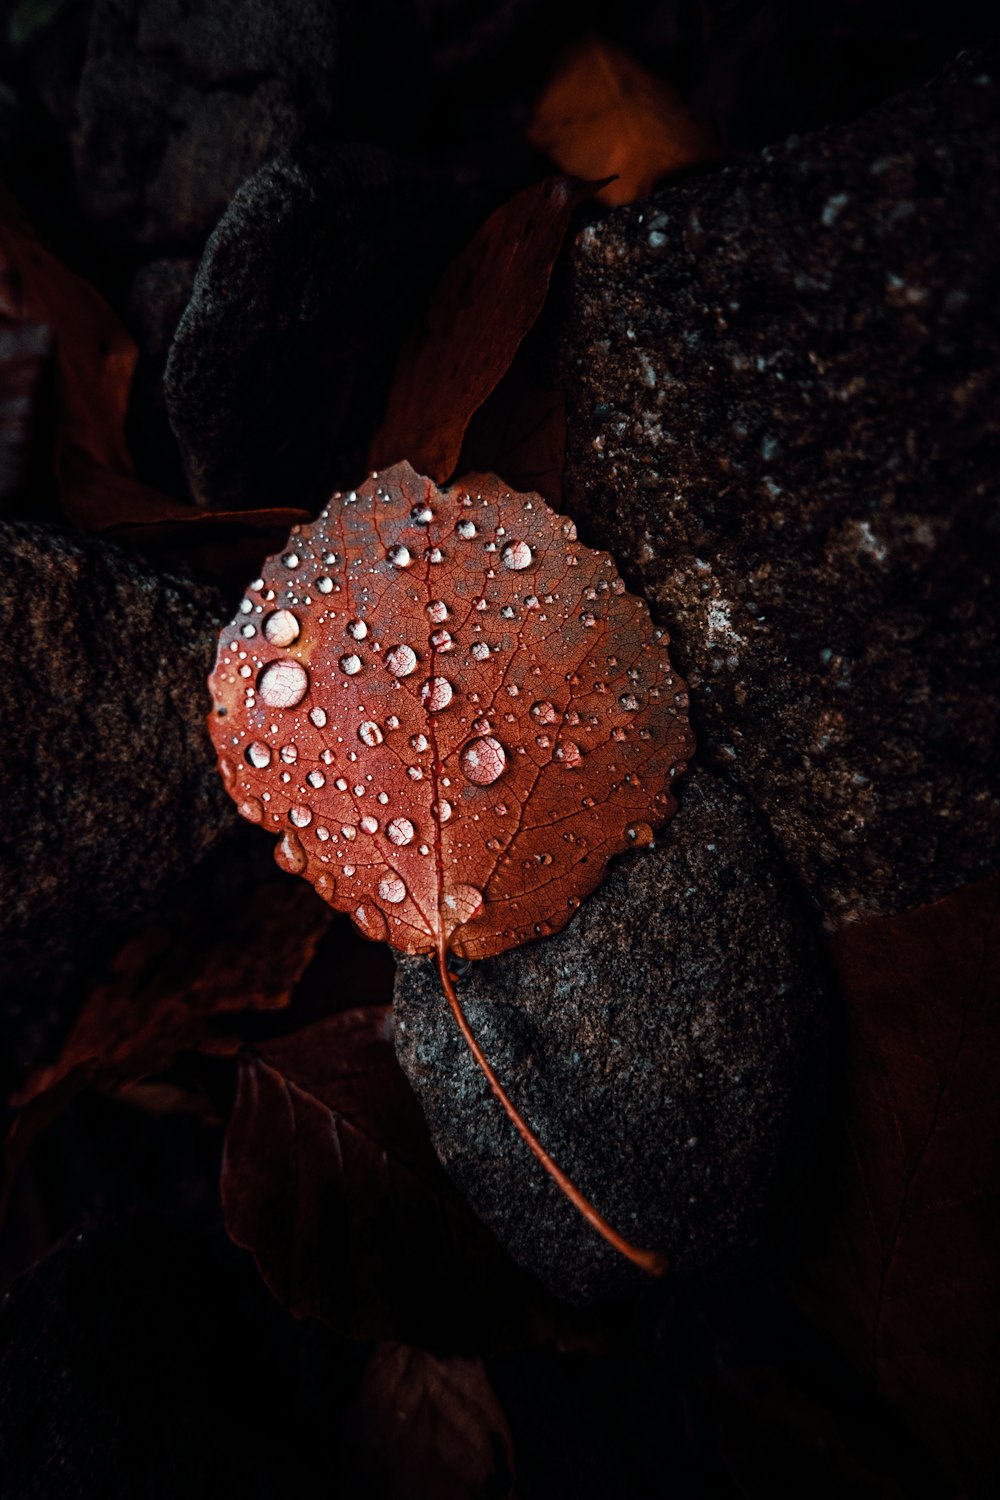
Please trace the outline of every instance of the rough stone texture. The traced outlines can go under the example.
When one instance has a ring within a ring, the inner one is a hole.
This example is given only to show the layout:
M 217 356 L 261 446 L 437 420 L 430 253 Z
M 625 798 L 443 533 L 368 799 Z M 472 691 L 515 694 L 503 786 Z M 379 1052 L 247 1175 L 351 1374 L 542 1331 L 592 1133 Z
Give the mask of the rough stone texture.
M 319 132 L 339 129 L 355 136 L 359 111 L 363 114 L 365 138 L 377 140 L 421 112 L 423 93 L 416 23 L 409 8 L 395 0 L 200 0 L 95 0 L 78 97 L 74 153 L 79 199 L 90 222 L 115 248 L 173 253 L 199 248 L 243 180 L 270 157 Z
M 470 1022 L 504 1085 L 555 1159 L 615 1226 L 640 1245 L 666 1250 L 679 1271 L 720 1271 L 751 1250 L 763 1234 L 774 1189 L 793 1166 L 790 1143 L 803 1144 L 819 1097 L 826 1021 L 820 967 L 810 929 L 788 888 L 768 837 L 745 800 L 722 780 L 696 770 L 680 786 L 681 809 L 655 847 L 617 861 L 605 885 L 585 903 L 563 933 L 475 966 L 460 992 Z M 588 1227 L 538 1166 L 496 1103 L 456 1029 L 429 961 L 401 959 L 396 988 L 397 1051 L 429 1121 L 438 1154 L 468 1199 L 518 1259 L 562 1295 L 585 1300 L 638 1288 L 647 1280 Z
M 1000 487 L 1000 305 L 996 296 L 1000 197 L 1000 47 L 960 59 L 944 77 L 846 127 L 786 142 L 742 166 L 668 189 L 581 232 L 570 263 L 563 364 L 569 413 L 566 501 L 587 540 L 608 546 L 669 629 L 704 753 L 731 774 L 766 814 L 783 851 L 831 927 L 935 899 L 996 865 L 1000 832 L 998 744 L 998 491 Z
M 0 845 L 0 983 L 9 1022 L 18 1027 L 18 1007 L 61 987 L 100 940 L 147 913 L 170 883 L 178 880 L 237 820 L 221 785 L 205 723 L 209 703 L 206 681 L 224 606 L 212 590 L 147 572 L 111 545 L 45 527 L 7 524 L 0 528 L 0 680 L 5 713 L 0 718 L 0 762 L 4 769 L 5 804 Z M 30 1037 L 17 1044 L 30 1053 Z
M 166 368 L 167 404 L 196 497 L 229 505 L 309 504 L 323 500 L 335 483 L 357 482 L 400 344 L 425 295 L 451 252 L 458 249 L 494 203 L 499 182 L 480 160 L 423 164 L 369 146 L 315 147 L 267 164 L 239 191 L 206 247 L 190 303 L 181 321 Z

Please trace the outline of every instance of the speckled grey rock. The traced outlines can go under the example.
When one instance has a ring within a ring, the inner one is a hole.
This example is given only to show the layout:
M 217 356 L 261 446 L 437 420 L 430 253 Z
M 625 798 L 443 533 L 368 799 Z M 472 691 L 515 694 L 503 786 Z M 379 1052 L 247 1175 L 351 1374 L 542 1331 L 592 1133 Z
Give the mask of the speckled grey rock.
M 355 482 L 364 472 L 365 455 L 403 339 L 438 273 L 491 207 L 499 182 L 480 161 L 411 159 L 370 146 L 315 146 L 270 162 L 242 186 L 207 244 L 187 309 L 180 322 L 165 371 L 167 404 L 192 489 L 200 500 L 229 506 L 321 503 L 335 485 Z
M 722 779 L 694 770 L 680 787 L 681 809 L 654 848 L 622 858 L 561 934 L 476 965 L 460 990 L 469 1021 L 508 1092 L 556 1160 L 615 1227 L 642 1246 L 665 1250 L 680 1272 L 720 1272 L 752 1252 L 763 1234 L 770 1204 L 807 1140 L 822 1090 L 826 1018 L 820 965 L 810 930 L 754 812 Z M 638 1289 L 647 1280 L 590 1229 L 542 1172 L 503 1114 L 458 1034 L 429 961 L 401 959 L 396 988 L 397 1052 L 428 1119 L 438 1154 L 471 1203 L 520 1261 L 563 1295 L 586 1301 Z
M 238 819 L 219 778 L 205 723 L 210 703 L 206 681 L 224 608 L 213 590 L 149 573 L 113 546 L 46 527 L 8 524 L 0 528 L 0 759 L 3 770 L 4 806 L 0 850 L 0 989 L 11 1003 L 60 988 L 107 933 L 119 932 L 150 910 L 157 897 L 196 863 Z
M 354 138 L 359 114 L 364 118 L 363 138 L 376 141 L 420 115 L 423 92 L 417 25 L 409 6 L 399 0 L 198 0 L 95 0 L 78 96 L 74 152 L 78 197 L 89 222 L 116 248 L 174 253 L 199 249 L 239 185 L 268 158 L 320 133 L 338 129 Z
M 831 927 L 930 901 L 990 870 L 1000 859 L 1000 629 L 1000 299 L 996 296 L 1000 226 L 1000 47 L 993 45 L 854 124 L 775 146 L 747 164 L 671 188 L 582 231 L 573 249 L 562 357 L 569 416 L 566 504 L 586 539 L 608 547 L 670 631 L 677 664 L 689 681 L 702 753 L 729 772 L 765 812 L 780 846 Z

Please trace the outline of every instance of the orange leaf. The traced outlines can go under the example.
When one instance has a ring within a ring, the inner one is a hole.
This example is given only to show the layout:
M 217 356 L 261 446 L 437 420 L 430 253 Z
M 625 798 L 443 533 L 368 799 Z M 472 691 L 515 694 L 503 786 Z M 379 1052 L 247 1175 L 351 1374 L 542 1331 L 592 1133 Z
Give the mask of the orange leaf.
M 530 186 L 496 211 L 445 273 L 424 319 L 403 348 L 389 395 L 386 414 L 370 450 L 369 464 L 377 470 L 407 458 L 417 470 L 443 482 L 455 472 L 469 419 L 502 378 L 544 303 L 553 267 L 575 207 L 591 195 L 598 185 L 556 176 Z
M 564 56 L 539 99 L 529 131 L 529 139 L 563 171 L 593 179 L 614 175 L 616 180 L 601 189 L 597 197 L 608 204 L 623 205 L 648 196 L 660 180 L 675 171 L 708 161 L 716 154 L 708 131 L 695 120 L 674 89 L 649 73 L 625 53 L 604 40 L 593 36 L 583 39 Z
M 871 1377 L 875 1385 L 972 1493 L 993 1493 L 1000 1475 L 995 1413 L 1000 1394 L 996 1354 L 1000 1339 L 995 1283 L 1000 1254 L 997 1141 L 1000 1122 L 1000 882 L 999 875 L 926 908 L 849 927 L 832 939 L 833 956 L 842 982 L 848 1020 L 848 1093 L 837 1211 L 828 1251 L 804 1269 L 799 1299 Z

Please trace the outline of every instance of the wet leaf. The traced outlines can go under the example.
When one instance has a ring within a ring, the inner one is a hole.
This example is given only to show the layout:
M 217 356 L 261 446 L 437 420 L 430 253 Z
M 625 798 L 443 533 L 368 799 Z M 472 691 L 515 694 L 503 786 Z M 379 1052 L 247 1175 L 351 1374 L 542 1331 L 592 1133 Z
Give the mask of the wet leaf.
M 556 1304 L 530 1277 L 517 1268 L 453 1187 L 435 1155 L 420 1108 L 398 1064 L 392 1041 L 392 1012 L 389 1006 L 367 1006 L 338 1014 L 284 1038 L 267 1042 L 241 1055 L 237 1100 L 226 1136 L 222 1188 L 227 1227 L 235 1242 L 252 1250 L 261 1273 L 275 1295 L 298 1316 L 311 1315 L 354 1337 L 407 1339 L 437 1348 L 466 1350 L 544 1336 L 553 1329 Z
M 284 556 L 270 559 L 219 641 L 210 724 L 224 779 L 242 814 L 277 835 L 280 867 L 307 877 L 327 901 L 350 914 L 363 933 L 408 952 L 480 958 L 563 927 L 583 898 L 601 882 L 608 859 L 644 841 L 676 808 L 670 784 L 692 751 L 684 685 L 670 666 L 664 632 L 653 629 L 645 603 L 626 592 L 610 557 L 580 545 L 573 526 L 535 497 L 513 494 L 494 476 L 471 476 L 443 492 L 403 463 L 328 506 L 314 525 L 293 529 Z
M 996 1084 L 1000 1055 L 1000 876 L 925 908 L 849 927 L 832 940 L 833 955 L 843 986 L 849 1026 L 848 1091 L 838 1203 L 828 1251 L 806 1268 L 799 1291 L 806 1309 L 868 1373 L 879 1391 L 973 1494 L 994 1492 L 1000 1468 L 994 1416 L 1000 1391 L 996 1358 L 1000 1330 L 994 1284 L 1000 1253 L 997 1148 L 1000 1102 Z
M 609 42 L 593 36 L 580 40 L 561 60 L 538 102 L 529 132 L 530 141 L 561 170 L 592 179 L 614 175 L 616 180 L 601 188 L 598 197 L 607 204 L 620 205 L 648 196 L 664 176 L 711 159 L 715 153 L 710 135 L 692 116 L 675 91 Z
M 445 273 L 421 325 L 416 328 L 403 349 L 392 384 L 385 417 L 372 446 L 369 463 L 379 469 L 405 459 L 441 483 L 455 473 L 468 421 L 507 371 L 522 340 L 534 323 L 546 297 L 553 267 L 575 207 L 592 195 L 599 184 L 554 176 L 529 187 L 496 211 Z
M 456 1357 L 438 1358 L 424 1350 L 397 1343 L 382 1343 L 374 1350 L 365 1368 L 358 1391 L 344 1415 L 346 1478 L 372 1500 L 487 1500 L 499 1500 L 513 1495 L 514 1467 L 513 1440 L 508 1423 L 481 1359 Z
M 79 1084 L 96 1078 L 106 1084 L 142 1077 L 168 1067 L 179 1053 L 198 1046 L 209 1032 L 213 1017 L 243 1011 L 277 1009 L 287 1004 L 294 986 L 307 967 L 330 921 L 331 912 L 307 892 L 287 883 L 269 882 L 242 898 L 190 913 L 174 924 L 157 924 L 131 939 L 118 954 L 107 978 L 92 991 L 55 1062 L 34 1072 L 12 1102 L 22 1107 L 69 1081 Z

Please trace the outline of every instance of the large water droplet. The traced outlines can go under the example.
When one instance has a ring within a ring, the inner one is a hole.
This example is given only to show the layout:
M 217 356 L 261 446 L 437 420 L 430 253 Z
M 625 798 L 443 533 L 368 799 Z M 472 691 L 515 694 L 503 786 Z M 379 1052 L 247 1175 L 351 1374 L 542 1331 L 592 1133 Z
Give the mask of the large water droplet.
M 355 675 L 361 671 L 362 665 L 361 659 L 355 654 L 345 654 L 339 658 L 339 666 L 341 671 L 349 676 Z
M 279 753 L 281 761 L 286 764 L 296 764 L 298 757 L 298 748 L 294 743 L 290 743 L 281 747 Z
M 430 602 L 426 607 L 428 615 L 433 622 L 437 624 L 441 624 L 448 618 L 449 612 L 447 605 L 441 600 L 436 600 Z
M 375 941 L 386 941 L 388 937 L 388 922 L 381 910 L 372 904 L 364 903 L 356 908 L 354 915 L 355 922 L 365 935 Z
M 306 779 L 308 784 L 315 789 L 321 789 L 325 784 L 326 779 L 324 774 L 318 770 L 314 769 L 308 773 Z
M 620 707 L 627 712 L 634 712 L 638 710 L 640 706 L 639 700 L 634 693 L 625 693 L 619 696 L 618 701 Z
M 257 687 L 261 700 L 270 707 L 281 708 L 291 708 L 296 706 L 306 694 L 309 684 L 308 674 L 301 664 L 292 659 L 273 661 L 265 667 L 258 678 Z
M 503 550 L 501 557 L 504 566 L 510 570 L 519 571 L 531 566 L 532 558 L 531 548 L 524 541 L 516 541 L 508 544 Z
M 485 786 L 492 784 L 502 775 L 506 765 L 506 754 L 500 742 L 491 736 L 474 739 L 469 742 L 461 753 L 460 762 L 463 773 L 469 781 L 476 785 Z
M 247 748 L 246 759 L 250 765 L 258 769 L 265 769 L 271 762 L 271 749 L 264 743 L 256 740 Z
M 289 819 L 296 828 L 307 828 L 312 821 L 313 814 L 311 809 L 307 806 L 303 805 L 297 805 L 290 808 L 289 813 Z
M 389 549 L 387 556 L 389 561 L 393 566 L 401 569 L 409 566 L 412 561 L 412 556 L 409 550 L 405 545 L 400 544 Z
M 537 723 L 551 725 L 560 721 L 560 715 L 550 700 L 541 700 L 534 703 L 530 710 L 531 716 Z
M 399 644 L 391 649 L 385 656 L 385 666 L 396 678 L 403 678 L 409 675 L 415 670 L 417 663 L 417 655 L 408 644 Z
M 455 642 L 449 631 L 443 629 L 439 629 L 433 633 L 430 639 L 431 646 L 439 653 L 448 653 L 455 649 Z
M 477 531 L 475 523 L 470 519 L 463 519 L 457 524 L 456 529 L 458 535 L 464 539 L 471 539 L 476 535 Z
M 366 746 L 374 748 L 383 742 L 383 734 L 377 723 L 373 721 L 363 721 L 358 728 L 358 737 Z
M 307 857 L 304 849 L 297 835 L 291 832 L 286 832 L 276 846 L 274 856 L 276 862 L 281 869 L 292 874 L 301 874 L 307 863 Z
M 317 590 L 322 594 L 327 595 L 333 591 L 334 585 L 333 580 L 328 576 L 324 575 L 317 578 L 316 583 Z
M 412 748 L 420 752 L 424 751 L 429 747 L 429 742 L 426 736 L 420 732 L 410 737 L 409 743 Z
M 483 893 L 475 887 L 465 884 L 460 884 L 443 896 L 443 904 L 449 916 L 449 925 L 451 929 L 470 920 L 481 911 L 483 904 Z
M 452 805 L 446 800 L 442 799 L 432 805 L 431 811 L 439 823 L 443 824 L 449 821 L 453 812 Z
M 554 759 L 567 767 L 576 767 L 582 762 L 583 753 L 578 745 L 574 741 L 566 740 L 559 744 L 554 752 Z
M 445 708 L 451 703 L 453 696 L 453 691 L 451 683 L 443 677 L 437 676 L 426 681 L 423 685 L 421 691 L 421 701 L 429 712 L 439 712 Z
M 490 655 L 490 648 L 485 642 L 477 642 L 472 646 L 471 651 L 473 658 L 479 661 L 483 661 L 488 659 Z
M 362 640 L 366 638 L 368 634 L 368 628 L 366 623 L 360 619 L 355 619 L 350 621 L 346 628 L 347 633 L 355 640 Z
M 650 825 L 644 822 L 630 824 L 625 830 L 627 839 L 637 847 L 644 847 L 652 844 L 654 837 L 653 830 Z
M 300 635 L 300 626 L 296 616 L 289 610 L 283 609 L 269 614 L 263 623 L 263 632 L 266 640 L 271 644 L 281 648 L 289 647 Z
M 387 825 L 386 833 L 391 842 L 399 846 L 405 846 L 412 842 L 415 835 L 415 829 L 413 823 L 405 817 L 396 817 Z
M 405 899 L 407 892 L 404 882 L 395 874 L 389 874 L 379 881 L 378 894 L 381 899 L 391 904 L 399 904 Z
M 299 563 L 299 556 L 294 552 L 288 552 L 282 556 L 282 562 L 288 569 L 294 569 L 298 567 Z
M 310 710 L 309 717 L 314 726 L 321 728 L 325 727 L 327 723 L 327 715 L 325 710 L 320 707 L 315 707 Z
M 360 825 L 362 831 L 371 835 L 375 834 L 378 829 L 378 823 L 376 819 L 369 815 L 361 818 Z

